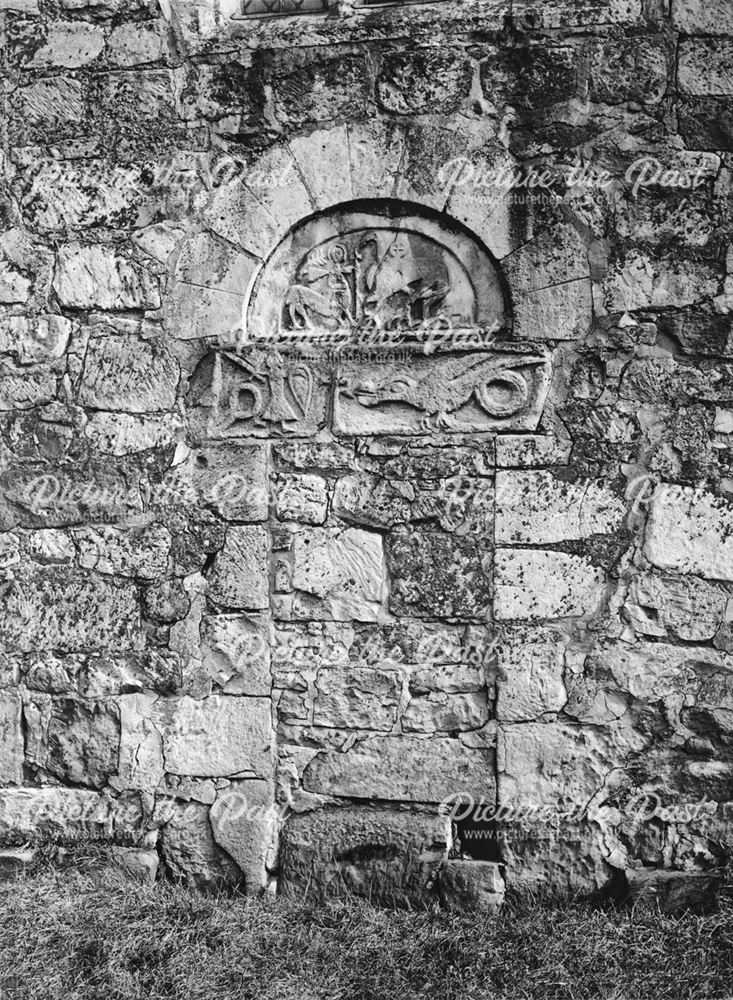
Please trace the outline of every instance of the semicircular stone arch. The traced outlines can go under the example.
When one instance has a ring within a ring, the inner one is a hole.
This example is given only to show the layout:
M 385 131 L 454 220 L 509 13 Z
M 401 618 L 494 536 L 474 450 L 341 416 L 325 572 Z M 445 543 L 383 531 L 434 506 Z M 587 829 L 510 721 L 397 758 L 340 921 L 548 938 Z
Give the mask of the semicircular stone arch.
M 535 212 L 496 178 L 518 166 L 509 153 L 474 123 L 427 118 L 418 127 L 380 121 L 340 126 L 293 138 L 262 153 L 246 171 L 234 170 L 232 178 L 215 189 L 200 216 L 204 231 L 191 235 L 173 256 L 171 323 L 180 327 L 192 324 L 202 331 L 210 328 L 208 311 L 194 292 L 189 295 L 190 305 L 179 308 L 176 300 L 186 299 L 187 285 L 206 285 L 232 319 L 234 297 L 249 298 L 253 283 L 275 250 L 309 218 L 360 201 L 410 204 L 425 216 L 436 212 L 448 227 L 463 227 L 498 263 L 508 300 L 512 303 L 515 335 L 526 340 L 576 340 L 587 332 L 593 319 L 589 249 L 594 239 L 588 229 L 566 215 L 560 202 Z M 236 280 L 221 279 L 221 267 L 213 261 L 208 276 L 206 259 L 219 260 L 224 245 L 235 258 L 227 269 Z M 193 281 L 186 249 L 194 244 L 197 264 Z M 214 328 L 212 335 L 225 332 Z

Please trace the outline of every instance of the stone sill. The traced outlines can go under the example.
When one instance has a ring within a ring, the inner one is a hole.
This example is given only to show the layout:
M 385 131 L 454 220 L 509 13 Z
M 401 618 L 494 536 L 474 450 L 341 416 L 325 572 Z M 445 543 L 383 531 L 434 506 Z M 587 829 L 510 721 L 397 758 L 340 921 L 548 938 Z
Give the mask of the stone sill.
M 613 24 L 636 24 L 642 21 L 641 0 L 548 0 L 539 7 L 523 0 L 512 4 L 506 0 L 413 0 L 357 5 L 344 0 L 336 0 L 329 11 L 315 11 L 298 14 L 241 14 L 241 0 L 170 0 L 167 15 L 181 29 L 187 53 L 194 54 L 217 50 L 222 44 L 243 43 L 249 48 L 299 48 L 346 43 L 373 42 L 384 39 L 406 38 L 432 44 L 446 34 L 482 34 L 502 31 L 511 13 L 518 31 L 526 31 L 529 39 L 538 31 L 560 28 L 572 29 Z

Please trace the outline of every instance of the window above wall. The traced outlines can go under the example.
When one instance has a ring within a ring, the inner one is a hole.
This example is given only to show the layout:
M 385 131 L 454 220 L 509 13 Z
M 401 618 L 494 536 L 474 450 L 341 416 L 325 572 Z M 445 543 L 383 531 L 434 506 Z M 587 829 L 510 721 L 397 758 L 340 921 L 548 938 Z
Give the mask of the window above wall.
M 241 0 L 241 7 L 239 13 L 233 15 L 233 19 L 274 16 L 321 13 L 329 9 L 328 0 Z
M 238 12 L 232 15 L 232 20 L 269 17 L 324 13 L 338 6 L 328 0 L 240 0 L 240 6 Z M 433 3 L 444 2 L 444 0 L 353 0 L 353 8 L 369 8 L 396 7 L 424 3 Z

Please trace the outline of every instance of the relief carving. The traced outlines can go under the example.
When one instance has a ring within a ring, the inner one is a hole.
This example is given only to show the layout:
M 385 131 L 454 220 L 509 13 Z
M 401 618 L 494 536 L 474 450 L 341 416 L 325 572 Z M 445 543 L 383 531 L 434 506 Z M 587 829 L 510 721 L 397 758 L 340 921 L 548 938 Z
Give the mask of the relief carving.
M 437 328 L 444 331 L 489 330 L 495 333 L 507 327 L 507 312 L 500 277 L 489 255 L 472 236 L 432 217 L 397 212 L 393 206 L 372 203 L 372 211 L 337 209 L 314 217 L 292 231 L 262 267 L 251 289 L 242 332 L 244 345 L 304 347 L 352 344 L 365 347 L 383 342 L 387 333 L 391 343 L 420 344 L 421 331 Z
M 539 422 L 550 379 L 550 360 L 545 353 L 502 353 L 496 352 L 431 359 L 420 359 L 387 367 L 381 365 L 345 364 L 341 366 L 335 395 L 334 426 L 338 431 L 349 434 L 394 433 L 417 433 L 433 430 L 453 432 L 470 432 L 495 429 L 510 430 L 534 430 Z
M 313 365 L 298 359 L 290 359 L 274 352 L 253 352 L 245 357 L 227 352 L 213 354 L 204 360 L 194 376 L 189 394 L 189 402 L 195 415 L 197 433 L 212 437 L 225 437 L 283 435 L 306 435 L 315 433 L 325 417 L 326 390 L 322 373 Z
M 443 247 L 419 234 L 391 229 L 370 229 L 335 238 L 309 252 L 301 263 L 285 294 L 281 326 L 283 330 L 312 330 L 320 327 L 335 330 L 347 327 L 354 331 L 373 329 L 377 330 L 414 329 L 426 320 L 439 318 L 462 327 L 475 321 L 475 303 L 471 288 L 464 276 L 451 264 Z

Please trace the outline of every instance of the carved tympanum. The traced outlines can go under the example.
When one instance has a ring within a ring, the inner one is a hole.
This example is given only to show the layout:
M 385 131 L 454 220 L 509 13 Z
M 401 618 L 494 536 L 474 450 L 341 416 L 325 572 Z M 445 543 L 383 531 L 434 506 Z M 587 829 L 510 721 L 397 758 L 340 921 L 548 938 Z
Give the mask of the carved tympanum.
M 356 231 L 328 241 L 310 251 L 300 264 L 285 294 L 281 330 L 324 328 L 335 330 L 345 327 L 352 329 L 412 330 L 429 319 L 439 318 L 465 326 L 475 321 L 475 298 L 466 274 L 438 243 L 417 233 L 384 228 Z
M 367 344 L 385 333 L 401 335 L 401 342 L 410 342 L 411 334 L 437 323 L 441 330 L 476 328 L 499 330 L 506 325 L 506 310 L 499 276 L 488 254 L 471 235 L 431 216 L 410 214 L 407 207 L 374 203 L 372 211 L 350 210 L 347 206 L 316 216 L 295 229 L 276 250 L 255 281 L 246 317 L 244 343 L 333 344 L 336 340 Z

